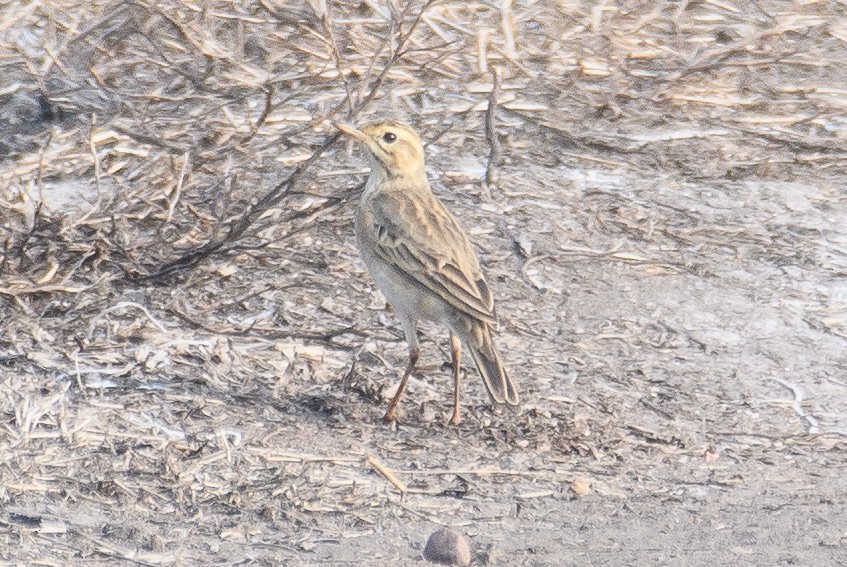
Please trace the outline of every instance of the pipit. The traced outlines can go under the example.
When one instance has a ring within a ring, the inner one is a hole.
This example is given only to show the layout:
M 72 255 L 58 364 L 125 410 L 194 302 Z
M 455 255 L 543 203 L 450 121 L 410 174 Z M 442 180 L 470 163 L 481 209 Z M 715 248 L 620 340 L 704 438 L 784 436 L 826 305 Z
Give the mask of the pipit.
M 341 123 L 336 126 L 345 134 L 364 144 L 372 167 L 355 215 L 356 242 L 367 268 L 400 320 L 409 348 L 409 361 L 396 393 L 389 405 L 383 420 L 390 422 L 396 418 L 398 405 L 420 354 L 416 329 L 418 320 L 429 320 L 446 326 L 450 332 L 454 389 L 452 423 L 460 423 L 459 396 L 461 342 L 469 350 L 491 398 L 496 403 L 519 404 L 519 396 L 494 346 L 491 333 L 498 324 L 493 297 L 486 283 L 473 247 L 453 216 L 433 193 L 425 173 L 425 154 L 420 138 L 410 126 L 400 121 L 370 123 L 359 129 Z

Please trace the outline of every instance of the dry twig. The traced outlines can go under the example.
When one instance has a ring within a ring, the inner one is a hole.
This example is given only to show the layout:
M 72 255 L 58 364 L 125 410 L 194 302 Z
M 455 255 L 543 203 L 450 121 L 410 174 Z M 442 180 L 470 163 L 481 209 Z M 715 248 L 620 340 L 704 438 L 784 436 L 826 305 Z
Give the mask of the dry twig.
M 367 462 L 378 472 L 382 475 L 402 493 L 407 492 L 408 488 L 405 483 L 404 483 L 376 457 L 372 455 L 367 455 Z
M 488 102 L 488 106 L 485 115 L 485 131 L 490 150 L 485 177 L 486 184 L 490 186 L 495 183 L 496 169 L 502 157 L 502 148 L 498 136 L 496 128 L 496 120 L 497 102 L 500 92 L 500 80 L 498 70 L 493 67 L 491 71 L 492 83 L 492 89 L 489 95 Z
M 201 246 L 184 254 L 175 260 L 169 261 L 152 273 L 144 275 L 133 273 L 127 274 L 131 280 L 138 281 L 157 279 L 194 267 L 210 256 L 225 250 L 233 243 L 240 239 L 259 217 L 272 207 L 280 203 L 293 189 L 295 185 L 315 161 L 341 137 L 339 132 L 330 136 L 311 153 L 309 157 L 298 165 L 292 173 L 267 193 L 236 220 L 230 227 L 226 235 L 218 239 L 212 240 Z M 436 0 L 428 0 L 421 8 L 405 32 L 401 34 L 391 55 L 365 98 L 352 107 L 350 115 L 351 119 L 370 105 L 381 87 L 391 68 L 405 53 L 406 45 L 419 24 L 424 13 Z M 323 122 L 336 114 L 344 104 L 349 104 L 349 93 L 342 101 L 326 113 L 318 120 L 312 120 L 313 124 Z

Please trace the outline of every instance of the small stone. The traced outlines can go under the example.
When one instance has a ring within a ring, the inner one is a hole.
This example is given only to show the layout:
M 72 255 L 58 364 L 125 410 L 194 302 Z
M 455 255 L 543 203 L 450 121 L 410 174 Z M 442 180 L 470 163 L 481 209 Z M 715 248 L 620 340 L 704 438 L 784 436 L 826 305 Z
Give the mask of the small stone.
M 571 487 L 574 492 L 578 495 L 586 495 L 591 493 L 590 483 L 588 479 L 582 477 L 578 477 L 573 480 Z
M 465 536 L 452 528 L 442 527 L 431 535 L 428 540 L 423 553 L 424 558 L 430 562 L 448 565 L 466 566 L 470 564 L 471 558 L 471 551 L 469 543 Z

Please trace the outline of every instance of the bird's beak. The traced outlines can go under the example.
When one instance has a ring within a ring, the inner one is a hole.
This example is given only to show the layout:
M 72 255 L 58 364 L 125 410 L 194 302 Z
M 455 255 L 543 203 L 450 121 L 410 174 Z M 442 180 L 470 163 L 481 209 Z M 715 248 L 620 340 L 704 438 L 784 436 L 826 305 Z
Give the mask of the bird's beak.
M 342 123 L 335 123 L 336 128 L 346 135 L 362 143 L 371 155 L 379 162 L 384 162 L 387 158 L 385 152 L 372 137 L 350 125 Z
M 352 126 L 342 123 L 335 123 L 336 128 L 346 135 L 352 138 L 367 144 L 369 139 L 369 137 L 363 132 L 357 129 Z

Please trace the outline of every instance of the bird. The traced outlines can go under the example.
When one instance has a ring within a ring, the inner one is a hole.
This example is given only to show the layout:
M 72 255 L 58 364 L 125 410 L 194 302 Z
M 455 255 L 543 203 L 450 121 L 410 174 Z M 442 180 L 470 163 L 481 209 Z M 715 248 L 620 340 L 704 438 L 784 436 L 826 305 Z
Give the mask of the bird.
M 343 123 L 334 124 L 342 133 L 364 146 L 372 168 L 354 214 L 356 243 L 366 267 L 399 319 L 409 348 L 408 364 L 383 419 L 387 424 L 397 419 L 398 405 L 420 355 L 417 327 L 418 321 L 427 320 L 447 327 L 450 335 L 453 382 L 453 410 L 450 422 L 457 425 L 461 422 L 459 404 L 461 344 L 469 351 L 492 401 L 513 406 L 520 405 L 519 394 L 494 345 L 492 333 L 498 325 L 493 296 L 486 282 L 473 246 L 455 218 L 432 190 L 425 171 L 425 153 L 420 137 L 410 125 L 402 121 L 391 120 L 367 123 L 359 128 Z

